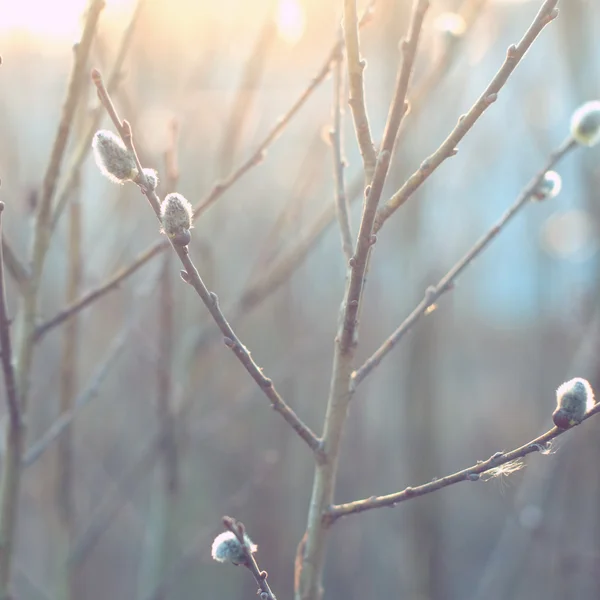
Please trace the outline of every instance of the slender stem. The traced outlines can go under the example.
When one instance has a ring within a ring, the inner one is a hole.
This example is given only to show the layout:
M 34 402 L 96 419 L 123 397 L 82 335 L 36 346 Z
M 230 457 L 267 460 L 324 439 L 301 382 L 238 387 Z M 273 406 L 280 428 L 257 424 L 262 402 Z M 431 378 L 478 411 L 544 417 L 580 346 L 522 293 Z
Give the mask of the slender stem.
M 361 367 L 354 371 L 352 375 L 352 390 L 356 388 L 380 363 L 385 356 L 395 347 L 402 338 L 435 303 L 439 297 L 453 288 L 455 280 L 490 243 L 494 240 L 507 224 L 532 198 L 539 186 L 546 172 L 551 169 L 570 151 L 576 147 L 576 143 L 569 137 L 549 158 L 544 166 L 525 187 L 511 207 L 505 212 L 499 220 L 435 285 L 428 288 L 423 298 L 410 314 Z
M 374 232 L 379 231 L 385 222 L 427 179 L 446 159 L 456 154 L 458 144 L 490 105 L 496 101 L 498 94 L 529 48 L 547 24 L 551 22 L 558 14 L 556 7 L 558 0 L 546 0 L 540 9 L 530 27 L 517 45 L 512 45 L 508 48 L 505 61 L 488 86 L 468 112 L 460 117 L 456 126 L 435 152 L 422 162 L 418 170 L 413 173 L 398 191 L 383 205 L 378 209 L 374 225 Z
M 330 134 L 332 148 L 335 186 L 335 206 L 342 239 L 342 248 L 347 261 L 351 259 L 354 253 L 349 211 L 349 204 L 344 181 L 345 159 L 343 153 L 342 128 L 342 98 L 344 86 L 343 73 L 343 57 L 341 55 L 334 68 L 334 76 L 333 87 L 334 91 L 333 108 L 333 127 Z
M 351 396 L 350 384 L 358 333 L 358 316 L 370 251 L 375 240 L 372 235 L 373 223 L 387 174 L 391 155 L 402 119 L 407 109 L 406 96 L 423 21 L 429 5 L 429 0 L 415 0 L 407 40 L 402 44 L 403 58 L 399 72 L 395 94 L 390 107 L 382 144 L 372 181 L 365 191 L 366 198 L 355 253 L 349 263 L 349 272 L 346 291 L 341 306 L 342 313 L 335 343 L 331 382 L 322 437 L 324 458 L 316 467 L 308 518 L 306 539 L 302 560 L 298 570 L 296 600 L 315 600 L 319 598 L 325 558 L 325 546 L 328 530 L 327 524 L 323 519 L 326 510 L 333 501 L 333 497 L 341 440 Z
M 208 310 L 224 337 L 225 344 L 229 347 L 263 392 L 270 401 L 271 405 L 318 456 L 320 452 L 320 440 L 284 401 L 276 390 L 272 381 L 263 374 L 262 370 L 252 358 L 247 348 L 243 345 L 220 309 L 217 295 L 207 289 L 189 255 L 187 246 L 183 247 L 173 245 L 174 250 L 178 256 L 186 272 L 186 280 L 195 290 Z M 147 198 L 157 217 L 160 221 L 160 201 L 154 190 L 151 189 L 146 180 L 133 142 L 133 138 L 130 126 L 127 121 L 121 121 L 109 95 L 104 85 L 99 71 L 95 68 L 92 72 L 92 79 L 98 91 L 98 95 L 124 142 L 135 158 L 140 176 L 138 184 Z
M 347 67 L 350 93 L 349 102 L 352 113 L 356 135 L 363 162 L 365 177 L 365 186 L 371 182 L 377 160 L 377 154 L 374 147 L 367 112 L 364 94 L 364 70 L 367 63 L 360 57 L 359 32 L 359 23 L 356 0 L 344 0 L 344 15 L 343 22 L 344 36 L 347 59 Z
M 481 475 L 488 473 L 493 476 L 493 470 L 498 469 L 498 473 L 502 474 L 501 466 L 517 461 L 534 452 L 547 452 L 549 443 L 568 430 L 555 427 L 542 435 L 509 452 L 497 452 L 487 460 L 478 462 L 472 466 L 442 478 L 420 486 L 406 488 L 400 492 L 383 496 L 375 496 L 339 505 L 332 505 L 327 512 L 326 519 L 330 525 L 341 517 L 377 508 L 394 506 L 407 500 L 425 495 L 463 481 L 478 481 Z M 586 420 L 600 412 L 600 404 L 596 404 L 582 419 Z

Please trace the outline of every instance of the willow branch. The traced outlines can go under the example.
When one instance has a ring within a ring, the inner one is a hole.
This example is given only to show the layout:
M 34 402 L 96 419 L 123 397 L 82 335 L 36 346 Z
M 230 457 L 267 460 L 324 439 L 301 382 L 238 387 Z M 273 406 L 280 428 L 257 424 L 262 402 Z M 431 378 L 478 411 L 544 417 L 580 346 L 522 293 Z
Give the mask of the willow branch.
M 270 401 L 272 406 L 317 455 L 320 451 L 320 440 L 284 401 L 276 390 L 272 381 L 264 375 L 260 367 L 255 363 L 246 347 L 240 341 L 220 309 L 217 295 L 207 289 L 189 255 L 187 247 L 172 245 L 185 270 L 186 275 L 185 279 L 194 289 L 208 310 L 224 337 L 224 341 Z M 138 168 L 140 188 L 147 198 L 160 222 L 160 201 L 154 190 L 148 185 L 134 145 L 131 129 L 127 121 L 121 121 L 103 83 L 99 71 L 93 69 L 92 78 L 97 89 L 99 97 L 128 149 L 132 152 Z
M 408 487 L 400 492 L 383 496 L 374 496 L 348 503 L 331 506 L 327 513 L 326 518 L 330 524 L 342 517 L 363 512 L 377 508 L 394 506 L 409 499 L 420 497 L 463 481 L 478 481 L 481 476 L 507 464 L 517 461 L 534 452 L 546 452 L 551 441 L 569 430 L 553 427 L 549 431 L 525 444 L 509 452 L 497 452 L 487 460 L 478 462 L 470 467 L 423 485 L 415 487 Z M 586 420 L 600 412 L 600 404 L 596 404 L 582 419 Z
M 373 228 L 375 233 L 380 230 L 384 223 L 432 174 L 447 158 L 454 156 L 457 152 L 457 146 L 489 106 L 497 100 L 498 94 L 509 78 L 532 44 L 547 24 L 556 18 L 558 14 L 556 7 L 558 0 L 546 0 L 540 9 L 531 25 L 519 43 L 509 47 L 503 64 L 488 86 L 468 112 L 460 117 L 456 126 L 436 151 L 422 162 L 418 170 L 414 172 L 397 192 L 383 205 L 378 209 Z
M 478 242 L 433 286 L 428 287 L 423 298 L 410 314 L 361 367 L 352 373 L 352 388 L 354 389 L 380 364 L 383 359 L 398 343 L 402 338 L 435 303 L 443 294 L 453 289 L 455 281 L 462 273 L 488 246 L 500 233 L 511 219 L 531 200 L 543 179 L 546 172 L 553 168 L 566 154 L 576 147 L 576 143 L 570 137 L 554 152 L 550 156 L 543 167 L 526 186 L 521 192 L 514 203 Z

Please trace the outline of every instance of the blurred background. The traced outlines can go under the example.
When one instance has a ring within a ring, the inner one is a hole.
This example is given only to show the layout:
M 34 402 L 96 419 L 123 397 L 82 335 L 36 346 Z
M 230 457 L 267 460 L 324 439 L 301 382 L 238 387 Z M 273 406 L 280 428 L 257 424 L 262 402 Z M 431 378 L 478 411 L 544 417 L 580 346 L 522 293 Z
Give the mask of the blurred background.
M 311 454 L 276 413 L 221 339 L 205 308 L 179 277 L 176 262 L 162 252 L 62 326 L 49 330 L 36 348 L 27 446 L 33 446 L 62 413 L 76 412 L 72 426 L 25 471 L 17 541 L 14 596 L 20 600 L 134 598 L 138 600 L 253 597 L 255 585 L 247 571 L 212 562 L 209 548 L 225 513 L 242 520 L 259 548 L 258 559 L 280 599 L 292 597 L 294 552 L 305 528 L 313 471 Z M 600 149 L 577 149 L 559 164 L 563 192 L 556 198 L 526 206 L 493 243 L 356 392 L 346 432 L 335 500 L 343 502 L 421 484 L 527 442 L 550 427 L 556 386 L 576 375 L 600 386 L 600 259 Z M 143 164 L 159 170 L 162 194 L 176 189 L 196 205 L 251 156 L 324 67 L 339 33 L 342 3 L 313 0 L 145 0 L 107 0 L 90 61 L 108 77 L 129 27 L 129 48 L 113 94 L 121 116 L 132 123 Z M 556 441 L 548 455 L 532 455 L 517 474 L 454 486 L 418 500 L 344 519 L 336 525 L 328 545 L 325 598 L 395 598 L 417 600 L 600 598 L 599 424 L 594 418 Z M 265 153 L 195 224 L 190 252 L 209 288 L 215 291 L 236 332 L 291 406 L 320 435 L 346 267 L 333 210 L 332 77 L 318 83 Z M 429 285 L 435 283 L 495 222 L 568 133 L 570 115 L 580 104 L 600 96 L 600 57 L 593 25 L 600 22 L 600 6 L 591 0 L 561 2 L 560 17 L 543 32 L 489 110 L 460 145 L 460 153 L 445 163 L 378 234 L 361 319 L 359 361 L 366 359 L 411 311 Z M 56 131 L 86 0 L 0 2 L 0 171 L 5 235 L 18 257 L 27 264 L 35 206 Z M 404 124 L 384 195 L 388 198 L 438 145 L 482 92 L 502 62 L 508 45 L 521 39 L 542 1 L 433 0 L 426 22 L 409 98 L 413 109 Z M 89 156 L 78 173 L 69 167 L 98 104 L 90 82 L 78 112 L 59 188 L 74 174 L 46 262 L 40 305 L 40 324 L 120 271 L 160 238 L 157 221 L 135 185 L 115 186 L 102 177 Z M 407 29 L 410 1 L 380 0 L 361 34 L 368 110 L 375 139 L 381 138 L 399 62 L 398 44 Z M 348 110 L 344 116 L 346 179 L 354 234 L 359 222 L 362 167 Z M 10 312 L 19 313 L 19 288 L 9 279 Z

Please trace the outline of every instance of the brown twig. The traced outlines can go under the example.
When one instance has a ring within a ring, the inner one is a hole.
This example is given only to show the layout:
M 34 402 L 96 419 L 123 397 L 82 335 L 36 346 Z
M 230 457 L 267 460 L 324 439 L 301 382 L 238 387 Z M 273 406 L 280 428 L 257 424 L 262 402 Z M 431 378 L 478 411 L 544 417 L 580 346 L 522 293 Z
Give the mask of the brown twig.
M 259 593 L 261 600 L 277 600 L 267 581 L 268 573 L 259 568 L 246 540 L 247 535 L 245 530 L 245 526 L 240 522 L 233 518 L 226 516 L 222 518 L 225 528 L 234 534 L 242 547 L 245 557 L 245 562 L 243 564 L 252 574 L 259 588 Z
M 271 380 L 264 375 L 261 369 L 251 357 L 250 353 L 238 338 L 220 309 L 217 295 L 207 289 L 189 255 L 187 247 L 173 245 L 174 250 L 178 256 L 186 272 L 186 280 L 195 290 L 224 336 L 224 342 L 233 352 L 269 400 L 272 406 L 317 455 L 320 453 L 320 440 L 284 401 L 276 390 Z M 152 207 L 158 219 L 160 220 L 160 202 L 157 195 L 151 188 L 146 180 L 133 143 L 131 128 L 127 121 L 121 121 L 103 83 L 99 71 L 94 69 L 92 73 L 92 79 L 97 88 L 99 97 L 128 149 L 132 152 L 138 168 L 139 178 L 138 184 Z
M 457 146 L 489 106 L 497 100 L 498 94 L 529 48 L 547 24 L 558 16 L 557 0 L 546 0 L 540 9 L 530 27 L 517 45 L 512 45 L 508 48 L 505 61 L 488 86 L 468 112 L 460 117 L 456 126 L 436 151 L 422 162 L 420 166 L 388 201 L 378 209 L 372 232 L 377 233 L 381 228 L 386 220 L 407 200 L 447 158 L 454 156 L 457 152 Z
M 343 153 L 342 130 L 342 98 L 344 86 L 343 73 L 343 56 L 341 56 L 334 67 L 334 76 L 333 87 L 334 91 L 333 106 L 333 125 L 330 135 L 330 139 L 332 147 L 335 187 L 335 202 L 336 214 L 340 229 L 342 241 L 342 246 L 347 262 L 351 259 L 354 253 L 349 211 L 349 204 L 346 192 L 344 179 L 345 161 Z
M 362 512 L 376 508 L 393 506 L 404 501 L 431 493 L 462 481 L 478 481 L 481 475 L 508 463 L 519 460 L 534 452 L 546 452 L 549 442 L 566 432 L 568 430 L 555 427 L 520 447 L 508 452 L 498 452 L 485 461 L 481 461 L 470 467 L 423 485 L 415 487 L 409 487 L 400 492 L 383 496 L 376 496 L 348 503 L 331 506 L 327 512 L 326 519 L 331 524 L 341 517 Z M 584 421 L 600 412 L 600 404 L 596 404 L 583 418 Z
M 356 136 L 363 162 L 365 181 L 365 186 L 371 182 L 377 160 L 377 155 L 371 134 L 364 94 L 364 70 L 367 63 L 360 57 L 359 32 L 359 23 L 356 0 L 344 0 L 344 13 L 343 22 L 344 38 L 347 60 L 347 67 L 349 86 L 349 104 L 351 108 Z
M 499 220 L 440 280 L 436 285 L 428 287 L 423 298 L 411 313 L 362 366 L 352 373 L 352 390 L 356 388 L 380 363 L 385 356 L 394 348 L 401 339 L 435 303 L 439 297 L 453 288 L 455 280 L 490 243 L 494 240 L 506 225 L 532 198 L 539 186 L 546 172 L 553 168 L 567 153 L 576 147 L 576 144 L 570 137 L 554 152 L 550 156 L 543 167 L 521 192 L 515 202 L 502 216 Z

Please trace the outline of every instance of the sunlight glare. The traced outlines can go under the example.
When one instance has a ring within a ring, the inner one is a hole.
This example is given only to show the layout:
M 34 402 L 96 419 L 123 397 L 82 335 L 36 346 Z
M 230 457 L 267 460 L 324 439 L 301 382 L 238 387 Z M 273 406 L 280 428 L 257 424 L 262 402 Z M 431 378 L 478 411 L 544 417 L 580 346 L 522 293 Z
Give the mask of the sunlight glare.
M 292 45 L 297 43 L 301 38 L 304 32 L 306 19 L 304 9 L 298 0 L 279 0 L 277 15 L 277 28 L 279 37 L 287 43 Z
M 55 0 L 48 2 L 37 0 L 18 0 L 10 3 L 10 8 L 2 9 L 0 21 L 0 34 L 13 33 L 26 33 L 45 38 L 60 40 L 68 39 L 74 41 L 79 37 L 81 30 L 81 18 L 90 0 Z M 106 0 L 103 16 L 113 16 L 118 13 L 129 10 L 133 4 L 133 0 Z M 9 1 L 1 0 L 0 7 Z

